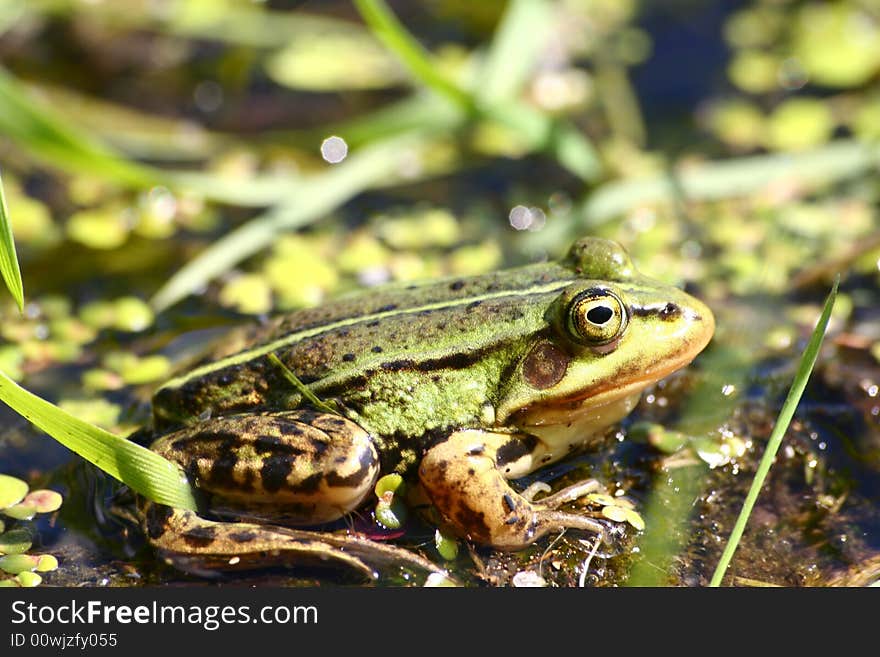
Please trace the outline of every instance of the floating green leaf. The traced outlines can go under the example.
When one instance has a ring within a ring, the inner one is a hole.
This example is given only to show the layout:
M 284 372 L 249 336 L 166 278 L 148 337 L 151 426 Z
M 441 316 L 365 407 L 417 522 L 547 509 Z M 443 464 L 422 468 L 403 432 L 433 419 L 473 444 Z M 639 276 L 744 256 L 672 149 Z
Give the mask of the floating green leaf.
M 28 571 L 32 571 L 38 566 L 39 558 L 31 555 L 21 554 L 13 554 L 0 557 L 0 569 L 8 573 L 15 575 L 22 572 Z
M 440 529 L 436 529 L 434 539 L 435 547 L 442 558 L 448 561 L 454 560 L 458 554 L 458 542 L 455 536 L 443 534 Z
M 15 477 L 7 475 L 0 474 L 0 510 L 18 503 L 25 497 L 28 491 L 28 487 L 27 483 Z
M 41 489 L 29 492 L 26 496 L 24 502 L 34 507 L 37 513 L 50 513 L 59 509 L 63 501 L 62 495 L 52 490 Z
M 26 529 L 18 528 L 4 533 L 0 533 L 0 554 L 18 554 L 26 552 L 32 546 L 32 536 Z
M 20 520 L 29 520 L 35 516 L 37 512 L 35 506 L 25 503 L 21 503 L 2 509 L 2 513 L 8 517 Z
M 18 574 L 15 579 L 17 580 L 21 587 L 27 588 L 36 587 L 42 582 L 42 577 L 36 573 L 29 571 L 25 571 Z
M 42 555 L 38 555 L 38 560 L 35 569 L 38 572 L 49 572 L 58 569 L 58 562 L 57 558 L 49 554 L 44 554 Z
M 194 510 L 196 506 L 190 487 L 185 477 L 178 467 L 152 451 L 81 420 L 22 388 L 0 371 L 0 399 L 28 420 L 66 446 L 107 473 L 153 501 L 175 507 Z
M 289 87 L 314 91 L 327 91 L 386 88 L 400 82 L 405 78 L 396 60 L 367 33 L 345 31 L 348 33 L 314 33 L 302 38 L 293 40 L 282 50 L 266 61 L 266 70 L 274 80 Z

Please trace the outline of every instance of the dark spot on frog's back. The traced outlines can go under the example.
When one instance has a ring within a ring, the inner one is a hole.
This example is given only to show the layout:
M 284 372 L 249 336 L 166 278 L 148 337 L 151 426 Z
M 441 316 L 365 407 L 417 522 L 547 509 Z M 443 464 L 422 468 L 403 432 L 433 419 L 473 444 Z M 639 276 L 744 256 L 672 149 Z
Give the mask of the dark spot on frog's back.
M 485 520 L 485 516 L 483 512 L 472 509 L 466 505 L 464 500 L 459 500 L 459 502 L 451 512 L 452 519 L 456 521 L 460 527 L 464 528 L 468 535 L 478 537 L 488 537 L 491 533 Z
M 251 541 L 256 538 L 258 534 L 253 531 L 241 531 L 239 532 L 234 532 L 229 534 L 229 538 L 233 541 L 239 543 L 247 543 Z
M 342 477 L 331 471 L 326 474 L 326 481 L 329 486 L 349 487 L 356 488 L 372 473 L 373 469 L 377 464 L 372 452 L 369 450 L 364 450 L 361 454 L 359 461 L 359 469 L 347 476 Z
M 324 477 L 323 472 L 316 472 L 290 488 L 292 490 L 301 493 L 307 493 L 317 491 Z
M 282 437 L 275 435 L 261 435 L 254 438 L 253 445 L 258 452 L 263 453 L 269 452 L 278 455 L 291 455 L 296 456 L 304 454 L 306 450 L 291 444 Z M 298 434 L 303 432 L 298 430 Z
M 233 489 L 238 485 L 235 478 L 235 467 L 238 462 L 238 458 L 235 453 L 222 451 L 214 460 L 207 478 L 212 484 Z
M 465 281 L 458 280 L 453 282 L 450 285 L 450 290 L 453 291 L 458 291 L 462 289 L 465 285 Z
M 173 509 L 167 506 L 156 504 L 151 504 L 145 516 L 146 531 L 150 539 L 156 539 L 162 536 L 165 532 L 167 528 L 167 522 L 173 513 Z
M 381 313 L 386 312 L 390 312 L 398 308 L 397 304 L 387 304 L 377 309 L 376 312 Z
M 216 537 L 216 528 L 212 526 L 205 526 L 203 527 L 195 527 L 183 533 L 182 537 L 185 543 L 190 546 L 196 548 L 201 548 L 206 547 L 213 543 Z
M 269 492 L 277 492 L 286 482 L 292 470 L 293 464 L 292 459 L 287 455 L 271 455 L 265 459 L 260 471 L 263 488 Z

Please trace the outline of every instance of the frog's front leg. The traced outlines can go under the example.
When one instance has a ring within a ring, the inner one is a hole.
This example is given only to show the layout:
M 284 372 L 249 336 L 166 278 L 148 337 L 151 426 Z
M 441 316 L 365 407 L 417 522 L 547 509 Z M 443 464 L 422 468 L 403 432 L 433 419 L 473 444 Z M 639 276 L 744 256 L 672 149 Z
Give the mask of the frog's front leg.
M 582 482 L 534 503 L 513 490 L 506 480 L 532 471 L 532 458 L 539 458 L 542 445 L 530 436 L 495 433 L 478 430 L 462 430 L 454 433 L 428 450 L 422 458 L 419 468 L 420 481 L 434 505 L 459 533 L 479 543 L 502 549 L 520 549 L 549 532 L 569 527 L 589 530 L 604 535 L 604 526 L 592 518 L 556 510 L 558 506 L 597 489 L 599 485 L 594 481 Z

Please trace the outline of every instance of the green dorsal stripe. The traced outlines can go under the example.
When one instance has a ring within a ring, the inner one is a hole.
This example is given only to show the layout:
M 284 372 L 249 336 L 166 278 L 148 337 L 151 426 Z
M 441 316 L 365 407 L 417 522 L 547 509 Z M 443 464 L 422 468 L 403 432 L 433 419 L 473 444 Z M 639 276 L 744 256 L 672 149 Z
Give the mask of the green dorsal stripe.
M 241 364 L 309 338 L 315 337 L 324 333 L 362 323 L 422 312 L 440 310 L 468 305 L 475 302 L 510 297 L 524 297 L 537 294 L 544 294 L 562 290 L 570 284 L 573 279 L 554 281 L 545 285 L 473 295 L 459 299 L 447 300 L 406 308 L 385 311 L 343 319 L 310 329 L 289 334 L 279 339 L 199 367 L 169 381 L 161 387 L 165 389 L 179 387 L 188 381 L 231 366 Z

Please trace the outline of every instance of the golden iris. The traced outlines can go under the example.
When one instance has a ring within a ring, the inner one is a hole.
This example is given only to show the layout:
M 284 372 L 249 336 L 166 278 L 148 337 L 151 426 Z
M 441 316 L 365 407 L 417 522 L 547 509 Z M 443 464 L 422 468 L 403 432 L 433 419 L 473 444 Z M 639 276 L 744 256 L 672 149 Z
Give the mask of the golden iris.
M 618 296 L 609 290 L 601 288 L 592 288 L 579 293 L 570 304 L 568 314 L 569 329 L 573 337 L 578 341 L 588 345 L 602 345 L 611 342 L 619 337 L 626 328 L 628 318 L 625 306 Z

